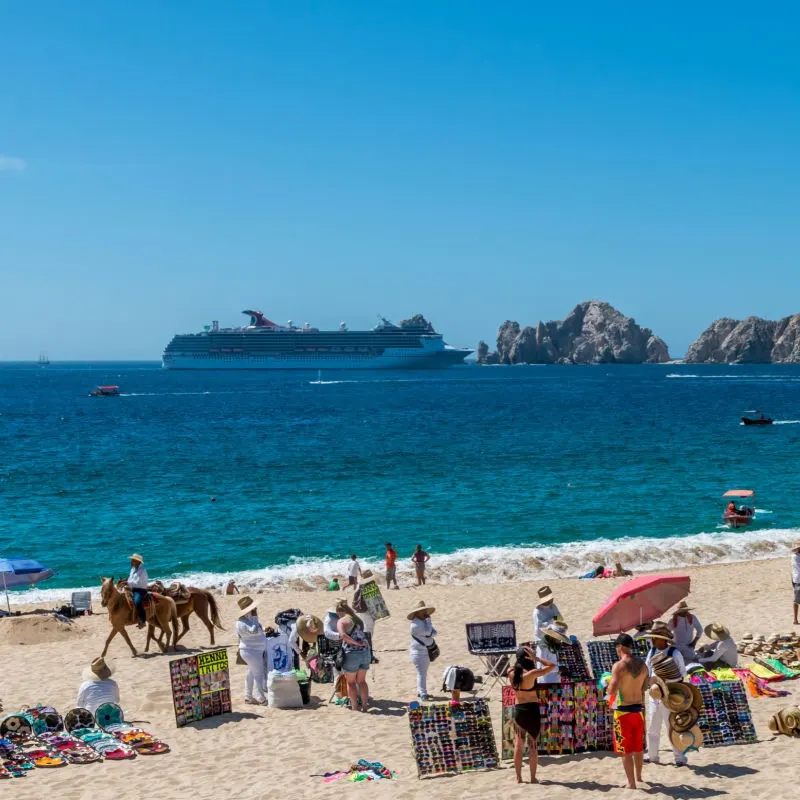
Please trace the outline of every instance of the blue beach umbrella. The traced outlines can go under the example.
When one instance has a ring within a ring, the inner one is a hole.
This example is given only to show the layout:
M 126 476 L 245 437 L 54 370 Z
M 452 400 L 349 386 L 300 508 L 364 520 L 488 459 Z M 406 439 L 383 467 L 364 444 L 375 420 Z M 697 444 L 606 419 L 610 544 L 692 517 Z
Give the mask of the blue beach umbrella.
M 8 609 L 10 613 L 10 604 L 8 596 L 8 588 L 27 585 L 33 586 L 37 583 L 53 576 L 54 572 L 37 561 L 18 557 L 0 558 L 0 571 Z

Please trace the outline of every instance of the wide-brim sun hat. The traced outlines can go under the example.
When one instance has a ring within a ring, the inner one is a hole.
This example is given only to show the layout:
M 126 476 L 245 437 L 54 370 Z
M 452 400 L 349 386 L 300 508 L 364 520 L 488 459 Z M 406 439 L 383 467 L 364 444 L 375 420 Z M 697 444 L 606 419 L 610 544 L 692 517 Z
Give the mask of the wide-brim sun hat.
M 258 607 L 259 602 L 246 595 L 239 598 L 237 602 L 238 608 L 239 606 L 238 617 L 240 618 L 248 614 Z
M 704 627 L 704 632 L 705 636 L 713 640 L 719 641 L 723 641 L 730 638 L 730 632 L 725 626 L 719 623 L 712 623 Z
M 412 611 L 407 614 L 407 619 L 410 620 L 414 619 L 418 613 L 423 612 L 427 612 L 428 614 L 432 614 L 435 612 L 436 608 L 432 606 L 426 605 L 424 601 L 419 601 L 419 603 L 414 607 Z
M 704 702 L 702 694 L 699 688 L 692 684 L 685 684 L 688 685 L 692 693 L 693 697 L 692 705 L 691 707 L 695 709 L 699 712 L 704 708 Z
M 667 651 L 662 651 L 654 656 L 651 661 L 651 669 L 653 674 L 658 676 L 667 683 L 677 682 L 682 680 L 681 672 L 678 666 L 672 657 L 667 655 Z
M 649 696 L 654 700 L 661 701 L 667 696 L 668 690 L 664 681 L 656 675 L 655 675 L 650 678 L 650 686 L 648 692 Z
M 685 600 L 681 600 L 676 608 L 674 613 L 679 614 L 681 613 L 693 611 L 695 608 L 688 605 Z
M 697 722 L 699 718 L 699 712 L 693 706 L 683 711 L 670 714 L 669 720 L 670 726 L 674 731 L 683 732 L 690 730 Z
M 657 639 L 662 639 L 669 642 L 674 642 L 674 637 L 672 632 L 666 624 L 662 622 L 654 622 L 652 628 L 643 634 L 641 638 Z
M 361 575 L 361 579 L 363 580 L 367 580 L 373 578 L 374 574 L 372 570 L 367 569 L 367 570 L 362 571 Z
M 90 666 L 83 671 L 83 679 L 86 681 L 101 681 L 110 678 L 114 671 L 112 667 L 106 663 L 102 656 L 93 660 Z
M 317 617 L 309 613 L 298 618 L 296 623 L 298 636 L 305 641 L 311 644 L 315 643 L 320 635 L 324 633 L 324 623 Z
M 663 704 L 671 713 L 678 713 L 687 710 L 692 706 L 694 699 L 693 693 L 687 684 L 681 683 L 672 683 L 667 685 L 668 691 L 663 700 Z
M 139 554 L 135 553 L 130 556 L 129 555 L 129 560 L 133 561 L 137 561 L 140 565 L 144 563 L 143 557 Z
M 538 598 L 537 603 L 537 607 L 542 605 L 553 600 L 554 598 L 554 594 L 549 586 L 544 586 L 537 590 Z
M 571 640 L 566 632 L 567 626 L 563 624 L 553 623 L 542 629 L 542 635 L 549 639 L 562 644 L 570 644 Z
M 670 739 L 672 746 L 681 753 L 685 754 L 691 750 L 697 750 L 702 746 L 703 740 L 703 734 L 698 726 L 694 725 L 690 730 L 682 731 L 671 730 L 670 735 Z

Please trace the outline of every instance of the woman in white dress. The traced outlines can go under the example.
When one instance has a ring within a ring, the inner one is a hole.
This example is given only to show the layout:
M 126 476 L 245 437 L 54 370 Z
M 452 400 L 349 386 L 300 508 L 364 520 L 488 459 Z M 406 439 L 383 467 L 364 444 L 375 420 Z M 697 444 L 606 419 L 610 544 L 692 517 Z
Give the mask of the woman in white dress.
M 247 665 L 247 674 L 245 680 L 245 702 L 249 704 L 266 705 L 267 701 L 265 692 L 266 686 L 265 658 L 267 642 L 263 628 L 257 616 L 257 603 L 248 596 L 241 596 L 237 602 L 240 609 L 240 614 L 236 629 L 239 640 L 239 653 Z
M 422 700 L 431 700 L 432 696 L 427 693 L 427 674 L 431 663 L 428 648 L 435 643 L 434 638 L 437 632 L 433 626 L 431 616 L 435 611 L 435 607 L 428 606 L 421 600 L 407 617 L 411 621 L 410 630 L 410 659 L 416 668 L 417 676 L 417 695 Z

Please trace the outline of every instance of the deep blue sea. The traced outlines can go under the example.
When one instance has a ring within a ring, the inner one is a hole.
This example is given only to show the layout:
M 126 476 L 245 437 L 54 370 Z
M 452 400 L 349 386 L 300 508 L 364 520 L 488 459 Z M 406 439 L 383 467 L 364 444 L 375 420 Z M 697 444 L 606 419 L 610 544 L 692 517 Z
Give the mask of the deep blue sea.
M 123 574 L 131 551 L 143 553 L 151 577 L 187 576 L 196 583 L 218 586 L 228 574 L 251 586 L 313 585 L 342 570 L 342 560 L 354 551 L 365 564 L 378 563 L 387 539 L 406 557 L 418 542 L 432 554 L 433 580 L 474 582 L 579 574 L 616 553 L 634 568 L 712 562 L 781 555 L 800 534 L 800 366 L 465 367 L 443 372 L 182 372 L 162 370 L 157 363 L 55 363 L 46 368 L 30 364 L 0 364 L 0 554 L 35 557 L 58 572 L 46 588 L 94 586 L 100 574 Z M 725 489 L 754 488 L 759 519 L 750 531 L 728 531 L 720 523 Z M 782 423 L 760 429 L 740 425 L 743 412 L 760 409 Z M 100 383 L 119 384 L 122 397 L 90 398 L 87 392 Z

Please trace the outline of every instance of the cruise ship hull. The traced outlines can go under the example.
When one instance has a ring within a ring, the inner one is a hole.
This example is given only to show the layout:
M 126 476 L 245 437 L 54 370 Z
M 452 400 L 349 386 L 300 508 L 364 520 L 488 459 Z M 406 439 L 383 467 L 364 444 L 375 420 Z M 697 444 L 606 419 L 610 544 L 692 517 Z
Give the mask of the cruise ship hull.
M 162 360 L 163 368 L 181 370 L 265 370 L 270 369 L 323 370 L 430 369 L 444 369 L 461 363 L 473 351 L 462 349 L 448 348 L 433 352 L 421 352 L 417 350 L 387 354 L 378 356 L 353 354 L 339 355 L 302 355 L 290 354 L 282 355 L 228 354 L 164 355 Z

